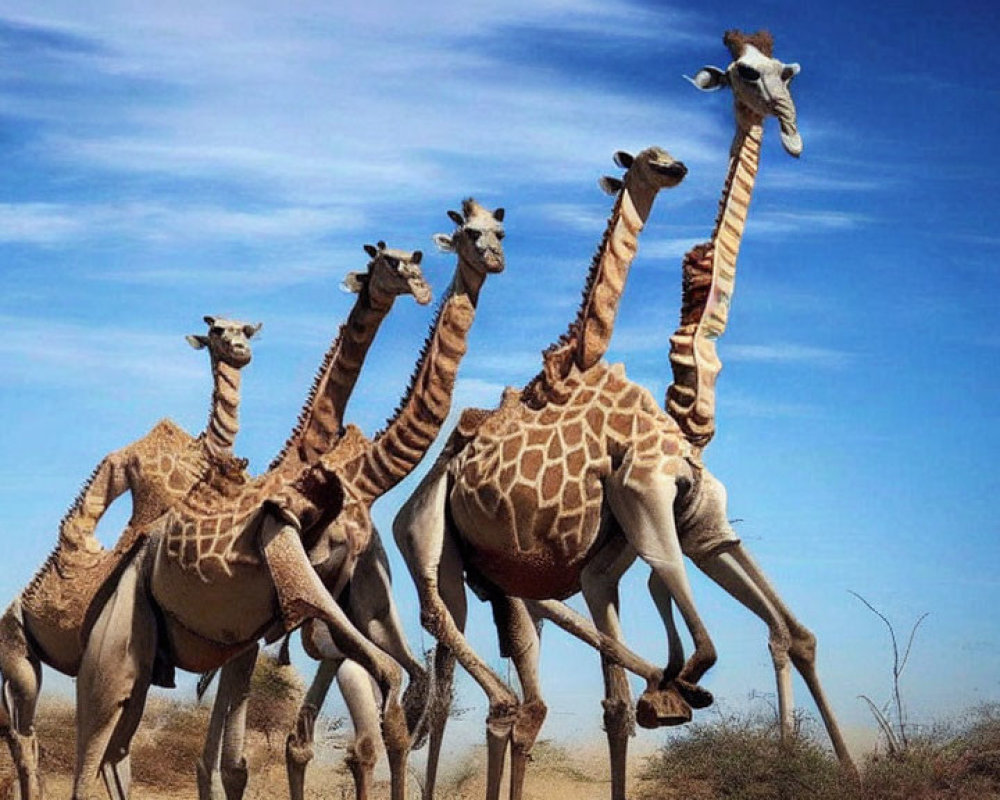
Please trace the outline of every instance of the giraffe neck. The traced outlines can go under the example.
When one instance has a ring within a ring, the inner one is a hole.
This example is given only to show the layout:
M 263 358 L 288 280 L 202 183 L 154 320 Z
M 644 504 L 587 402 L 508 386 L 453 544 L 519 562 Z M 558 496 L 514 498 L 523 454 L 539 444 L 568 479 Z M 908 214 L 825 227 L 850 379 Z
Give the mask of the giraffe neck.
M 300 463 L 310 463 L 332 447 L 339 437 L 343 426 L 344 412 L 357 380 L 363 363 L 380 326 L 392 307 L 394 298 L 372 295 L 367 280 L 362 287 L 346 322 L 341 326 L 337 336 L 325 354 L 296 425 L 282 449 L 269 465 L 269 471 L 290 460 L 296 460 Z
M 241 374 L 240 369 L 213 359 L 213 371 L 214 385 L 211 408 L 208 422 L 204 435 L 205 445 L 210 454 L 217 458 L 229 458 L 233 456 L 233 447 L 239 427 L 239 411 Z
M 543 353 L 543 371 L 526 386 L 522 394 L 528 402 L 542 402 L 551 384 L 565 377 L 574 364 L 581 370 L 589 369 L 601 359 L 608 349 L 621 297 L 630 268 L 637 252 L 639 236 L 651 211 L 658 190 L 650 185 L 626 179 L 626 184 L 618 195 L 599 248 L 593 259 L 585 284 L 580 309 L 565 334 Z
M 647 184 L 627 181 L 617 199 L 598 251 L 594 258 L 585 286 L 582 303 L 576 319 L 569 329 L 576 332 L 575 363 L 584 371 L 601 359 L 609 347 L 620 300 L 630 268 L 637 252 L 639 236 L 651 211 L 657 190 Z
M 408 389 L 397 410 L 380 433 L 375 435 L 370 446 L 346 466 L 343 474 L 369 506 L 380 496 L 395 486 L 417 466 L 437 436 L 449 412 L 459 364 L 467 349 L 467 339 L 475 314 L 482 277 L 460 261 L 455 277 L 441 304 L 423 348 Z
M 724 333 L 735 282 L 735 270 L 759 163 L 763 127 L 758 120 L 744 129 L 739 129 L 732 144 L 729 167 L 711 240 L 712 254 L 712 286 L 700 323 L 702 335 L 716 339 Z
M 759 162 L 762 129 L 761 120 L 757 119 L 746 125 L 739 125 L 731 149 L 729 166 L 711 240 L 693 248 L 684 256 L 681 325 L 671 338 L 670 360 L 674 379 L 667 392 L 665 405 L 688 439 L 699 451 L 709 443 L 715 432 L 715 384 L 722 367 L 716 352 L 715 340 L 725 332 L 734 288 L 736 264 Z

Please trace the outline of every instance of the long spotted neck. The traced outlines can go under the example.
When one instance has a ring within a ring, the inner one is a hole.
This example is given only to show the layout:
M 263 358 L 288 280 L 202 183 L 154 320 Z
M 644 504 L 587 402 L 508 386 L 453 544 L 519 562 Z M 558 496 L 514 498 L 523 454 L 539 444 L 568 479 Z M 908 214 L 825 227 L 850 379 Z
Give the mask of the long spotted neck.
M 241 370 L 214 358 L 212 364 L 214 384 L 211 409 L 207 426 L 203 435 L 206 448 L 213 457 L 225 459 L 233 457 L 233 447 L 239 428 L 239 414 Z
M 455 278 L 443 300 L 424 346 L 407 392 L 394 415 L 365 451 L 344 467 L 343 475 L 369 505 L 408 475 L 419 463 L 437 436 L 449 412 L 459 364 L 467 349 L 467 337 L 473 321 L 483 276 L 460 261 Z
M 528 402 L 541 402 L 552 384 L 565 377 L 574 363 L 581 371 L 590 368 L 602 358 L 609 346 L 620 301 L 627 277 L 638 248 L 638 238 L 651 211 L 658 189 L 644 182 L 627 178 L 624 186 L 618 194 L 601 243 L 593 259 L 584 288 L 580 309 L 565 334 L 543 353 L 543 370 L 522 392 Z
M 681 427 L 686 437 L 700 450 L 709 443 L 715 432 L 715 383 L 722 366 L 716 352 L 715 340 L 724 333 L 734 289 L 736 265 L 759 163 L 763 122 L 758 118 L 739 126 L 731 148 L 730 161 L 712 237 L 708 242 L 696 246 L 684 256 L 681 320 L 680 326 L 671 338 L 670 358 L 674 381 L 668 388 L 665 403 L 668 411 Z
M 365 358 L 381 324 L 391 309 L 395 298 L 372 295 L 367 280 L 362 286 L 351 312 L 324 357 L 297 423 L 285 445 L 268 467 L 274 469 L 288 462 L 311 463 L 335 444 L 341 434 L 345 409 L 356 383 Z

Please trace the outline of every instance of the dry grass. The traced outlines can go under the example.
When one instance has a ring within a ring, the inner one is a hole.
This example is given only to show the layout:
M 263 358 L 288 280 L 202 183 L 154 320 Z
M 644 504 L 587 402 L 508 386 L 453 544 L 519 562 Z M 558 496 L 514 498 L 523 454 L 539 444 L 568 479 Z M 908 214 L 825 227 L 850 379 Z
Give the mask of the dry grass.
M 911 737 L 907 750 L 893 755 L 877 750 L 867 756 L 861 766 L 862 779 L 860 785 L 844 775 L 811 724 L 803 724 L 791 742 L 781 744 L 773 721 L 762 716 L 717 714 L 716 719 L 694 724 L 650 758 L 640 776 L 640 796 L 644 800 L 865 800 L 1000 800 L 1000 705 L 977 708 L 957 723 L 939 726 Z

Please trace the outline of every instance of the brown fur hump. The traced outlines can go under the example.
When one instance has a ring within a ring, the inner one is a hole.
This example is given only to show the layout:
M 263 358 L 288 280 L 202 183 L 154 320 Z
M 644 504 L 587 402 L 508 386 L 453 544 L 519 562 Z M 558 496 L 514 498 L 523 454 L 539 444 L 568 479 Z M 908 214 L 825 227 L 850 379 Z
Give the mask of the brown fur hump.
M 773 58 L 773 36 L 768 30 L 761 30 L 751 34 L 745 34 L 737 29 L 731 29 L 726 31 L 723 37 L 723 42 L 730 52 L 734 59 L 738 59 L 742 54 L 746 45 L 750 45 L 756 48 L 765 56 L 769 58 Z

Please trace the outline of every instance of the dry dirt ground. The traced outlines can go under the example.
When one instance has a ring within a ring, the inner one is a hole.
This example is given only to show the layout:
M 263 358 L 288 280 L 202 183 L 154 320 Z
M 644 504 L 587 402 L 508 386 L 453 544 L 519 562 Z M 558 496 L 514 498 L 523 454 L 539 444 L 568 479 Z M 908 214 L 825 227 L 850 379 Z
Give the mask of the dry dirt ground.
M 153 700 L 133 744 L 134 800 L 173 800 L 198 798 L 194 766 L 202 745 L 207 717 L 207 707 Z M 525 800 L 604 800 L 611 795 L 604 745 L 563 747 L 544 740 L 537 742 L 526 783 Z M 73 759 L 73 709 L 69 701 L 43 700 L 39 715 L 39 738 L 41 742 L 45 797 L 52 798 L 70 797 Z M 354 797 L 353 782 L 343 764 L 347 735 L 343 728 L 320 724 L 317 731 L 316 756 L 307 773 L 307 800 L 347 800 Z M 259 730 L 249 732 L 247 754 L 250 771 L 246 800 L 270 800 L 288 796 L 284 762 L 284 733 L 275 729 L 269 736 Z M 485 747 L 464 745 L 460 750 L 446 750 L 438 784 L 437 796 L 449 800 L 480 800 L 485 794 Z M 0 800 L 15 797 L 12 765 L 5 747 L 0 750 Z M 411 755 L 408 795 L 419 800 L 425 754 L 419 750 Z M 376 771 L 377 782 L 374 800 L 389 800 L 388 774 L 383 757 Z M 636 775 L 645 753 L 636 751 L 630 775 Z M 643 795 L 634 791 L 629 796 L 641 800 Z

